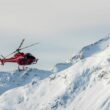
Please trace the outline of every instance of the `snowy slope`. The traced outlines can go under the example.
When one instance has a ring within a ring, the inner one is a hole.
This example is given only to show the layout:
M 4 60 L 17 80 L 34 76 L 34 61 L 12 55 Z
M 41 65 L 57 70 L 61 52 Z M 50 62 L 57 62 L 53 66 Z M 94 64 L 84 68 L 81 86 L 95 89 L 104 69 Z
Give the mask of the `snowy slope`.
M 0 94 L 1 92 L 0 101 L 0 110 L 110 110 L 110 56 L 110 48 L 109 44 L 110 42 L 110 38 L 108 37 L 106 38 L 101 40 L 97 42 L 82 49 L 77 55 L 72 58 L 72 61 L 73 65 L 71 65 L 71 63 L 66 64 L 57 64 L 55 73 L 50 72 L 36 69 L 29 69 L 25 71 L 21 72 L 16 71 L 12 73 L 2 72 L 0 74 Z
M 53 73 L 57 73 L 70 67 L 71 65 L 72 67 L 72 63 L 70 61 L 69 63 L 65 62 L 66 63 L 60 63 L 56 64 L 52 70 Z
M 110 37 L 105 37 L 107 38 L 104 38 L 98 41 L 93 44 L 91 44 L 87 46 L 86 46 L 83 48 L 81 50 L 78 54 L 72 57 L 71 62 L 73 62 L 73 63 L 85 58 L 89 57 L 97 53 L 102 51 L 107 48 L 110 44 Z
M 41 80 L 42 80 L 52 74 L 52 72 L 48 71 L 41 70 L 35 69 L 28 69 L 25 71 L 20 71 L 22 72 L 16 71 L 11 73 L 5 72 L 0 72 L 0 94 L 1 94 L 10 89 L 25 85 L 26 84 L 32 82 L 33 84 L 34 79 Z

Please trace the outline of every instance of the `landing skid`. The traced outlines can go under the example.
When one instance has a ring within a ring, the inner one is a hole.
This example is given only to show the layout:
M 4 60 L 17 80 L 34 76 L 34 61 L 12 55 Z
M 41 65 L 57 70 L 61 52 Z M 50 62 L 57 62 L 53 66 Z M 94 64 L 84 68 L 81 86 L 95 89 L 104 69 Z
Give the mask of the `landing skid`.
M 19 65 L 18 67 L 19 72 L 20 71 L 24 71 L 28 69 L 28 67 L 24 66 L 23 65 L 21 69 Z

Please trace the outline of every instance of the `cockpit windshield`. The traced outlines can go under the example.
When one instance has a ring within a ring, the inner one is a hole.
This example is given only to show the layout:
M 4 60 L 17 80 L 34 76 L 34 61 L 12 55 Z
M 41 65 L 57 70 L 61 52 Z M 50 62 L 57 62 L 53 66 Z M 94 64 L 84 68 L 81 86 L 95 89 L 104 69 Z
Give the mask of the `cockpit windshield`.
M 28 53 L 27 52 L 27 56 L 32 56 L 32 54 Z

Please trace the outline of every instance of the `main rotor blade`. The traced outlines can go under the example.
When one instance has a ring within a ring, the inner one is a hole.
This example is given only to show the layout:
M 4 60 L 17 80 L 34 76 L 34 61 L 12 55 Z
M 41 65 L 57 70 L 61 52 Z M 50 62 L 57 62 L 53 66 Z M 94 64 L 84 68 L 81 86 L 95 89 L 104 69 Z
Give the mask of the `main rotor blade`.
M 18 50 L 22 50 L 33 46 L 39 44 L 39 42 L 32 44 L 28 46 L 21 48 Z
M 11 53 L 6 56 L 7 57 L 17 52 L 15 51 Z
M 19 52 L 19 51 L 25 40 L 26 39 L 22 39 L 22 41 L 19 46 L 18 49 L 17 49 L 8 55 L 5 57 L 7 57 L 17 52 Z
M 0 56 L 4 59 L 6 58 L 2 55 Z
M 17 50 L 19 50 L 23 44 L 25 40 L 26 39 L 23 39 L 19 46 Z

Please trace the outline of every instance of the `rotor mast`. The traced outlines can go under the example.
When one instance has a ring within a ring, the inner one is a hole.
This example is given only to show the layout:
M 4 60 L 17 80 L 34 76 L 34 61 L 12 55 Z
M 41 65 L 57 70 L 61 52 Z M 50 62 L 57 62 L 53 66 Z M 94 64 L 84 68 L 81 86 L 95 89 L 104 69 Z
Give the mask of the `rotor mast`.
M 23 43 L 24 43 L 25 39 L 22 39 L 21 43 L 20 44 L 19 47 L 16 50 L 11 53 L 9 55 L 6 56 L 7 57 L 17 52 L 20 53 L 20 51 L 33 46 L 39 44 L 39 42 L 32 44 L 25 47 L 22 47 Z M 21 47 L 22 47 L 22 48 Z

